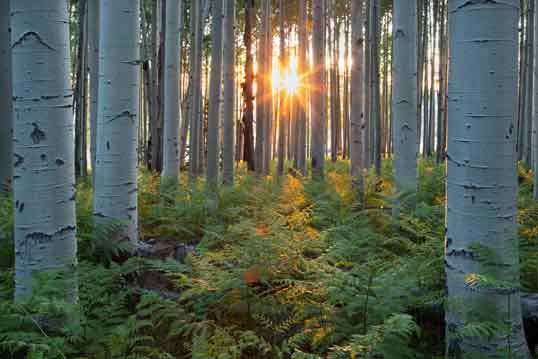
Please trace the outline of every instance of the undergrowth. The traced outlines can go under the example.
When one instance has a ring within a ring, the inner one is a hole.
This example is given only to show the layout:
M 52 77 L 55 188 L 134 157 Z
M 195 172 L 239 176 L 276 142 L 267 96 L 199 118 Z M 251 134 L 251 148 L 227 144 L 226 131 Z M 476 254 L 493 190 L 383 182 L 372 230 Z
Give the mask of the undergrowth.
M 419 166 L 419 188 L 416 211 L 402 211 L 398 220 L 390 213 L 394 201 L 391 162 L 384 162 L 382 177 L 367 173 L 364 202 L 359 203 L 353 190 L 347 161 L 330 164 L 324 182 L 290 176 L 279 180 L 273 177 L 257 178 L 239 169 L 236 186 L 209 191 L 202 181 L 190 185 L 185 177 L 179 185 L 161 183 L 159 178 L 143 170 L 139 177 L 140 240 L 147 242 L 171 241 L 196 248 L 183 259 L 126 257 L 124 246 L 110 241 L 118 225 L 113 223 L 94 227 L 91 213 L 91 183 L 83 180 L 78 186 L 77 206 L 79 238 L 78 305 L 67 305 L 54 295 L 54 272 L 39 277 L 32 298 L 23 303 L 13 304 L 12 209 L 8 197 L 0 198 L 0 358 L 77 358 L 114 359 L 132 358 L 255 359 L 285 358 L 298 359 L 331 358 L 442 358 L 444 325 L 442 319 L 428 313 L 433 307 L 443 305 L 444 168 L 424 159 Z M 521 195 L 522 281 L 526 290 L 538 291 L 538 206 L 530 198 L 528 173 L 521 168 Z

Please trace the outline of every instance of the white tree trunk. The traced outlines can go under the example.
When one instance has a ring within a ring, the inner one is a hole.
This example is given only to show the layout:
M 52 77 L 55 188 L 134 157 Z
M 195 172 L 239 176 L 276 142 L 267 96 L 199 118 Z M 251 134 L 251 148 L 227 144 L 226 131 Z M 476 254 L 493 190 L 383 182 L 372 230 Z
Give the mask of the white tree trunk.
M 97 146 L 95 176 L 94 213 L 99 221 L 120 220 L 125 224 L 119 239 L 134 242 L 138 240 L 137 175 L 138 165 L 137 156 L 138 122 L 139 118 L 140 52 L 139 0 L 100 0 L 100 28 L 99 97 L 97 135 Z
M 416 0 L 408 1 L 398 1 L 394 3 L 393 42 L 393 51 L 392 86 L 393 92 L 392 107 L 394 124 L 393 129 L 395 183 L 397 192 L 417 192 L 417 163 L 418 141 L 417 131 L 418 117 L 417 68 L 418 64 L 417 57 L 417 33 L 418 29 Z
M 76 240 L 74 160 L 74 126 L 72 112 L 73 94 L 70 81 L 69 17 L 66 0 L 18 0 L 11 2 L 12 50 L 14 129 L 14 142 L 15 258 L 15 298 L 20 299 L 31 293 L 31 278 L 33 273 L 53 269 L 63 269 L 72 274 L 76 263 Z M 67 293 L 70 300 L 75 298 L 71 293 Z
M 363 29 L 364 21 L 364 0 L 353 1 L 351 13 L 352 21 L 352 38 L 351 43 L 352 49 L 351 86 L 350 90 L 351 96 L 350 135 L 350 147 L 351 175 L 357 183 L 359 191 L 362 191 L 362 169 L 364 168 L 363 157 L 363 133 L 365 129 L 364 102 L 364 42 L 365 42 Z
M 169 178 L 177 181 L 179 172 L 179 127 L 181 114 L 180 107 L 180 55 L 181 37 L 180 18 L 183 14 L 180 12 L 182 0 L 166 0 L 166 7 L 165 45 L 164 84 L 164 131 L 163 135 L 164 139 L 163 158 L 163 177 Z
M 207 176 L 208 183 L 216 184 L 218 176 L 219 148 L 219 127 L 220 101 L 222 78 L 222 70 L 223 14 L 223 0 L 213 0 L 212 13 L 213 11 L 212 22 L 212 40 L 210 91 L 209 106 L 208 129 L 208 135 Z
M 325 127 L 324 122 L 326 119 L 324 115 L 324 101 L 326 101 L 325 82 L 325 47 L 324 38 L 325 18 L 323 0 L 313 0 L 313 62 L 312 86 L 313 90 L 311 103 L 312 109 L 311 122 L 312 130 L 311 128 L 312 144 L 311 150 L 312 164 L 312 175 L 315 177 L 323 177 L 325 156 L 325 138 L 324 131 Z
M 90 149 L 92 174 L 94 174 L 95 167 L 97 132 L 98 101 L 99 65 L 99 0 L 88 1 L 88 62 L 90 77 Z
M 231 185 L 234 181 L 234 152 L 235 120 L 234 112 L 235 100 L 235 4 L 235 0 L 225 0 L 224 37 L 224 63 L 223 67 L 224 87 L 224 96 L 223 111 L 224 115 L 223 126 L 223 180 L 225 184 Z
M 518 31 L 519 0 L 489 1 L 449 0 L 450 28 L 450 68 L 448 100 L 447 230 L 445 248 L 445 269 L 447 278 L 448 306 L 446 314 L 447 332 L 447 358 L 530 358 L 523 331 L 520 301 L 518 240 L 516 223 L 517 209 L 516 130 Z M 506 326 L 486 335 L 470 337 L 461 336 L 463 327 L 489 324 Z
M 11 59 L 10 41 L 9 30 L 10 24 L 9 0 L 0 1 L 0 87 L 2 95 L 0 98 L 0 193 L 11 181 L 13 169 L 12 140 L 12 129 L 13 125 L 12 106 Z

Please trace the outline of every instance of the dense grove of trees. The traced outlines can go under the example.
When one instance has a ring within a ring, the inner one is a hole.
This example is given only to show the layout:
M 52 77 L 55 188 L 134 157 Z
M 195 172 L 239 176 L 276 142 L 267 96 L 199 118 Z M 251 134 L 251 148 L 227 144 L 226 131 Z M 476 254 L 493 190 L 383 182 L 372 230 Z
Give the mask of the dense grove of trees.
M 538 301 L 521 289 L 537 291 L 538 249 L 536 229 L 538 214 L 538 92 L 536 1 L 526 0 L 3 0 L 0 4 L 0 212 L 0 307 L 0 357 L 169 358 L 531 358 L 537 328 L 528 325 L 538 312 Z M 87 289 L 99 282 L 103 293 Z M 443 333 L 432 340 L 435 325 Z M 100 330 L 106 339 L 94 340 Z

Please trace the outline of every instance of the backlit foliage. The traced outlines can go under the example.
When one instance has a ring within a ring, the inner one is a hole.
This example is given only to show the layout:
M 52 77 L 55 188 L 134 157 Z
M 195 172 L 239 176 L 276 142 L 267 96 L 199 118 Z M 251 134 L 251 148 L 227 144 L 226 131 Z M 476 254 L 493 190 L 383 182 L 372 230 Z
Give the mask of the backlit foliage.
M 125 255 L 131 248 L 109 241 L 118 225 L 112 223 L 92 229 L 90 183 L 79 183 L 78 204 L 80 263 L 78 268 L 79 306 L 70 306 L 54 298 L 54 273 L 44 273 L 39 279 L 35 296 L 25 303 L 16 305 L 12 303 L 11 216 L 10 200 L 0 200 L 0 357 L 121 359 L 126 358 L 264 359 L 277 358 L 309 359 L 318 358 L 429 358 L 442 356 L 443 323 L 423 313 L 443 304 L 444 169 L 425 159 L 420 165 L 420 188 L 415 212 L 403 211 L 398 221 L 392 217 L 392 171 L 390 162 L 384 163 L 382 178 L 367 174 L 364 203 L 359 203 L 353 191 L 346 161 L 330 165 L 325 183 L 289 176 L 280 181 L 271 177 L 259 179 L 239 170 L 237 185 L 209 193 L 202 182 L 192 185 L 184 178 L 179 186 L 163 182 L 146 172 L 141 172 L 139 197 L 141 236 L 144 241 L 171 241 L 196 247 L 182 262 L 169 258 L 144 259 Z M 524 184 L 521 199 L 522 280 L 526 289 L 538 292 L 537 207 L 529 198 L 530 191 Z M 522 181 L 525 185 L 531 179 L 522 171 Z

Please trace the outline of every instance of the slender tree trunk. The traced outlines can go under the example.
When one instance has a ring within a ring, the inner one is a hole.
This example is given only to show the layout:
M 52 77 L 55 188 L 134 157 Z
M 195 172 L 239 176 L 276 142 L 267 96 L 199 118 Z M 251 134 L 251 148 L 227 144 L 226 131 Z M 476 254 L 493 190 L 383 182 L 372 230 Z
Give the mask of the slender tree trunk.
M 373 163 L 375 167 L 376 174 L 380 177 L 381 171 L 381 139 L 380 126 L 381 122 L 380 107 L 380 66 L 379 61 L 380 55 L 379 51 L 380 37 L 380 0 L 372 0 L 372 52 L 371 56 L 372 60 L 371 67 L 371 104 L 372 108 L 371 112 L 372 140 L 372 145 Z
M 75 91 L 75 171 L 76 177 L 85 177 L 87 173 L 86 136 L 87 105 L 86 101 L 87 97 L 87 52 L 88 48 L 87 39 L 87 0 L 78 0 L 78 39 L 76 80 Z
M 446 94 L 446 79 L 447 57 L 447 35 L 446 30 L 447 24 L 445 0 L 441 0 L 440 9 L 440 30 L 439 34 L 440 38 L 440 43 L 439 47 L 440 51 L 439 76 L 438 107 L 438 115 L 437 113 L 438 120 L 437 133 L 438 131 L 437 139 L 437 163 L 439 164 L 445 160 L 446 139 L 445 122 L 445 118 L 446 106 L 445 102 Z
M 392 110 L 394 124 L 393 128 L 394 146 L 394 161 L 396 190 L 400 192 L 416 192 L 417 188 L 417 120 L 418 116 L 417 111 L 417 27 L 417 1 L 395 2 L 393 24 L 393 54 L 392 85 L 393 97 Z
M 160 163 L 159 155 L 162 147 L 161 138 L 161 128 L 160 119 L 162 107 L 162 99 L 160 95 L 161 80 L 160 72 L 162 67 L 161 60 L 161 19 L 162 21 L 161 4 L 162 0 L 153 0 L 152 19 L 152 32 L 151 36 L 152 42 L 151 92 L 152 111 L 150 120 L 151 144 L 150 148 L 151 150 L 151 169 L 154 171 L 159 171 Z
M 383 24 L 382 28 L 383 44 L 383 53 L 382 57 L 383 61 L 383 65 L 382 70 L 383 74 L 383 78 L 381 86 L 382 88 L 382 93 L 380 109 L 381 126 L 380 127 L 380 159 L 388 153 L 387 147 L 388 141 L 387 129 L 388 127 L 388 100 L 388 47 L 388 41 L 389 37 L 388 32 L 388 27 L 389 19 L 387 15 Z
M 536 56 L 534 56 L 534 71 L 533 104 L 532 129 L 532 171 L 534 175 L 534 187 L 533 196 L 535 200 L 538 199 L 538 61 Z M 534 50 L 535 55 L 538 54 L 538 32 L 538 11 L 535 11 L 534 14 Z
M 348 17 L 345 21 L 344 40 L 344 67 L 343 94 L 343 158 L 345 159 L 349 158 L 349 126 L 350 96 L 349 88 L 350 66 L 349 56 L 350 54 L 350 22 Z
M 254 112 L 254 99 L 253 92 L 254 72 L 252 50 L 252 32 L 255 25 L 255 13 L 254 0 L 245 0 L 245 18 L 244 41 L 246 51 L 245 70 L 245 79 L 243 87 L 244 109 L 243 119 L 244 125 L 244 148 L 243 159 L 247 164 L 248 169 L 251 171 L 255 171 L 253 122 Z
M 235 95 L 235 4 L 235 0 L 225 0 L 224 39 L 224 64 L 223 68 L 224 86 L 224 102 L 223 106 L 224 110 L 223 147 L 223 179 L 225 184 L 231 185 L 234 181 L 234 133 L 235 119 L 234 115 Z
M 364 109 L 363 113 L 364 117 L 363 146 L 363 165 L 365 169 L 369 169 L 371 165 L 371 136 L 370 138 L 371 130 L 371 93 L 371 49 L 371 12 L 372 0 L 365 0 L 365 13 L 364 20 L 365 36 L 364 59 L 364 104 L 363 102 Z
M 526 0 L 520 0 L 520 21 L 521 27 L 519 41 L 519 57 L 520 61 L 518 62 L 519 66 L 518 97 L 518 122 L 517 131 L 518 137 L 517 144 L 518 160 L 522 160 L 525 145 L 524 140 L 525 127 L 524 121 L 525 117 L 524 114 L 526 91 L 526 76 L 525 76 L 527 67 L 526 65 L 527 59 L 526 52 L 527 48 L 526 44 L 527 38 L 526 26 Z
M 288 116 L 289 112 L 288 99 L 288 95 L 282 85 L 280 86 L 279 97 L 279 111 L 278 152 L 277 175 L 281 177 L 284 173 L 285 159 L 286 155 L 285 151 L 286 143 L 286 134 L 288 127 Z M 280 39 L 280 68 L 281 76 L 283 76 L 288 65 L 287 60 L 286 42 L 285 19 L 285 9 L 284 0 L 279 0 L 279 17 Z
M 436 58 L 437 39 L 436 32 L 438 20 L 437 14 L 437 10 L 438 0 L 433 0 L 431 4 L 433 14 L 431 28 L 431 41 L 432 47 L 430 65 L 430 77 L 429 100 L 429 109 L 427 115 L 429 125 L 428 128 L 429 129 L 428 136 L 428 156 L 432 156 L 435 149 L 435 120 L 434 116 L 435 110 L 435 80 Z
M 98 83 L 99 71 L 98 67 L 99 59 L 99 1 L 89 1 L 88 6 L 88 43 L 89 47 L 88 52 L 88 62 L 90 78 L 90 88 L 89 92 L 90 96 L 90 142 L 91 164 L 92 174 L 94 174 L 96 153 L 97 129 L 98 97 Z
M 300 81 L 297 97 L 297 121 L 298 125 L 297 152 L 297 168 L 304 177 L 306 174 L 306 143 L 307 139 L 306 134 L 307 121 L 308 99 L 306 88 L 304 85 L 305 77 L 308 72 L 307 52 L 308 44 L 308 34 L 307 23 L 308 19 L 307 8 L 307 0 L 300 0 L 299 5 L 299 36 L 298 40 L 299 44 L 298 55 L 298 74 Z
M 181 111 L 180 110 L 180 47 L 181 43 L 180 12 L 182 0 L 166 0 L 165 50 L 164 52 L 165 62 L 164 67 L 165 75 L 163 79 L 164 83 L 164 135 L 163 162 L 163 177 L 177 181 L 179 172 L 179 128 Z
M 0 97 L 0 192 L 8 188 L 12 180 L 13 164 L 12 137 L 13 122 L 12 109 L 12 85 L 10 35 L 10 0 L 0 1 L 0 87 L 4 95 Z
M 313 90 L 311 106 L 312 106 L 311 128 L 312 143 L 311 147 L 312 169 L 312 176 L 319 178 L 323 178 L 324 172 L 325 150 L 324 137 L 324 122 L 326 119 L 323 113 L 324 103 L 326 94 L 324 77 L 325 61 L 324 34 L 325 18 L 323 0 L 313 0 L 313 61 L 312 80 L 311 82 Z
M 272 5 L 270 0 L 263 0 L 262 4 L 263 8 L 262 13 L 262 21 L 265 23 L 263 27 L 265 31 L 263 35 L 265 38 L 264 53 L 261 55 L 264 56 L 264 71 L 265 87 L 264 91 L 265 97 L 263 102 L 264 106 L 264 132 L 263 165 L 263 173 L 267 175 L 270 173 L 272 156 L 271 157 L 272 134 L 273 120 L 272 122 L 273 110 L 272 72 L 273 40 L 272 33 L 271 10 Z
M 139 19 L 139 0 L 101 0 L 100 15 L 100 55 L 99 102 L 97 136 L 97 150 L 95 176 L 94 214 L 99 221 L 120 220 L 124 224 L 119 239 L 136 243 L 138 239 L 137 178 L 138 163 L 137 158 L 137 140 L 139 113 L 139 92 L 140 80 L 139 61 L 140 57 L 139 36 L 140 32 Z
M 450 57 L 447 195 L 447 225 L 445 253 L 445 266 L 449 305 L 446 313 L 447 339 L 446 358 L 482 357 L 493 358 L 530 358 L 523 331 L 519 287 L 519 261 L 516 218 L 517 214 L 516 128 L 517 94 L 517 29 L 519 10 L 519 0 L 509 0 L 501 2 L 473 3 L 461 7 L 461 1 L 449 0 L 450 26 Z M 470 325 L 488 325 L 487 334 L 470 337 L 461 334 L 461 330 Z
M 190 134 L 190 161 L 189 172 L 191 179 L 199 176 L 200 146 L 200 133 L 202 126 L 201 91 L 202 51 L 201 47 L 202 43 L 202 34 L 201 5 L 199 1 L 191 1 L 191 81 L 192 85 L 191 89 L 192 93 L 190 108 L 190 116 L 191 114 L 190 125 L 191 129 Z
M 363 30 L 364 20 L 364 0 L 352 1 L 351 15 L 352 19 L 352 36 L 351 40 L 352 50 L 351 85 L 351 105 L 350 128 L 350 148 L 351 174 L 357 186 L 359 193 L 363 192 L 362 170 L 364 169 L 364 160 L 363 143 L 365 127 L 364 106 L 364 44 L 365 42 Z
M 15 296 L 18 301 L 31 294 L 33 274 L 48 270 L 65 270 L 66 274 L 73 273 L 76 262 L 76 236 L 74 157 L 74 130 L 72 112 L 73 95 L 70 83 L 70 58 L 68 9 L 64 0 L 43 0 L 37 3 L 33 0 L 11 1 L 11 38 L 13 82 L 14 136 L 14 193 L 15 209 L 14 213 L 15 239 Z M 67 283 L 66 299 L 76 300 L 76 283 Z
M 260 13 L 261 25 L 259 30 L 258 41 L 257 60 L 258 70 L 256 76 L 256 82 L 257 86 L 256 95 L 256 136 L 255 161 L 256 173 L 259 175 L 265 172 L 264 153 L 264 149 L 266 146 L 265 128 L 267 120 L 266 115 L 267 88 L 266 84 L 267 68 L 266 64 L 267 60 L 265 52 L 268 40 L 266 36 L 268 24 L 268 17 L 265 12 L 267 8 L 264 3 L 264 1 L 260 1 L 261 15 Z
M 534 44 L 535 40 L 534 35 L 535 20 L 534 22 L 535 0 L 530 0 L 528 6 L 527 23 L 528 30 L 527 51 L 527 78 L 525 91 L 527 100 L 525 104 L 524 114 L 525 118 L 524 122 L 526 130 L 525 135 L 526 151 L 523 155 L 523 159 L 527 164 L 532 165 L 532 128 L 533 116 L 532 112 L 533 100 L 533 79 L 534 67 L 533 69 L 535 55 L 534 50 Z
M 180 138 L 180 168 L 183 168 L 185 165 L 185 158 L 187 150 L 188 135 L 190 126 L 191 113 L 192 91 L 192 81 L 189 80 L 187 87 L 184 103 L 184 107 L 182 119 L 181 123 Z
M 218 176 L 219 148 L 218 144 L 219 142 L 219 125 L 220 101 L 222 78 L 222 60 L 223 50 L 222 46 L 223 40 L 223 0 L 213 0 L 212 32 L 211 73 L 210 93 L 209 104 L 208 131 L 208 144 L 207 167 L 207 179 L 208 183 L 216 184 Z
M 331 145 L 330 149 L 332 162 L 336 162 L 338 157 L 338 141 L 337 96 L 337 80 L 336 65 L 337 61 L 336 50 L 337 34 L 336 25 L 337 21 L 336 14 L 336 8 L 335 0 L 326 0 L 331 2 L 329 8 L 330 14 L 327 20 L 328 23 L 327 28 L 327 42 L 329 61 L 329 67 L 328 71 L 329 85 L 328 92 L 329 90 L 330 118 L 330 141 Z M 334 23 L 334 27 L 331 29 L 331 23 Z

